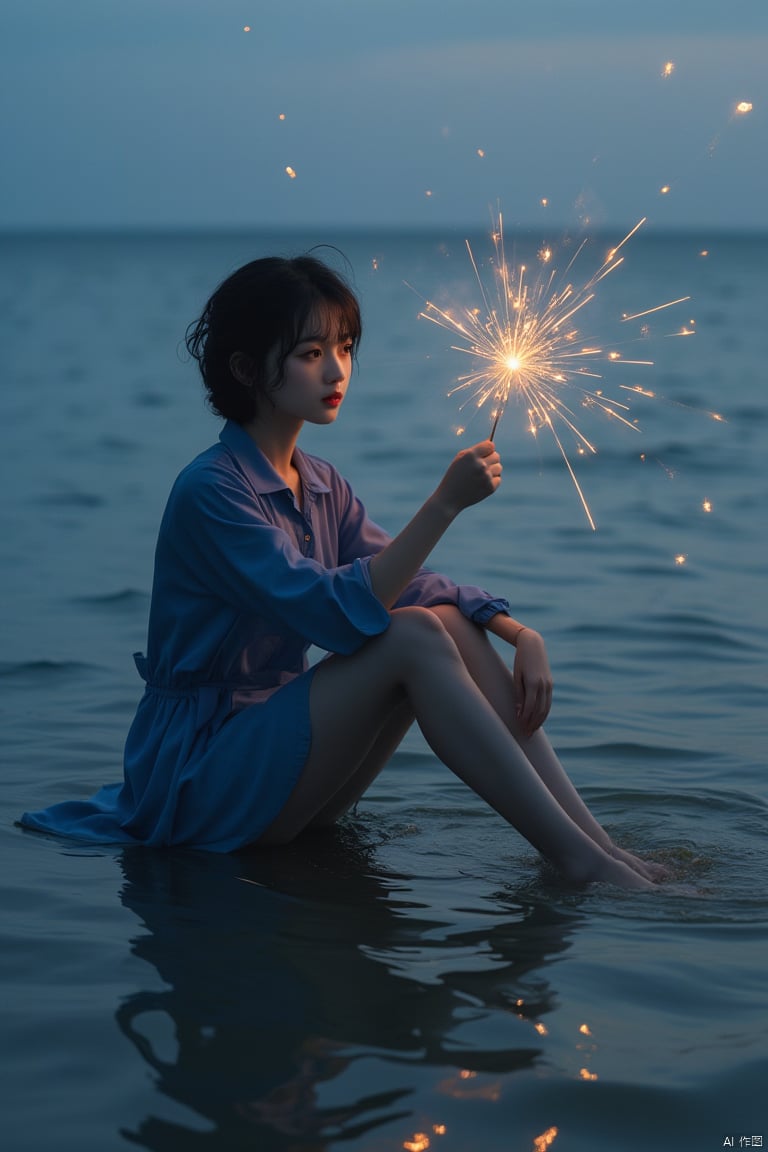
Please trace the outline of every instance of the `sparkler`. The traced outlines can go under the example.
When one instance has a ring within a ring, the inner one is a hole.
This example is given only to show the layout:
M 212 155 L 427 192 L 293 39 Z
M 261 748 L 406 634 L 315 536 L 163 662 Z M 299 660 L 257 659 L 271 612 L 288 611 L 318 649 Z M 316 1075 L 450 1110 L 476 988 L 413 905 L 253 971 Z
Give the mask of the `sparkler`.
M 452 312 L 428 300 L 420 316 L 442 327 L 462 341 L 451 348 L 471 357 L 475 364 L 468 373 L 459 376 L 450 394 L 468 392 L 464 405 L 473 400 L 478 408 L 492 401 L 490 440 L 494 438 L 511 395 L 526 405 L 529 432 L 535 436 L 543 428 L 553 436 L 593 531 L 596 525 L 555 422 L 574 435 L 580 453 L 598 451 L 578 427 L 569 389 L 583 408 L 594 409 L 638 432 L 637 424 L 629 418 L 629 405 L 607 397 L 599 387 L 584 387 L 586 381 L 603 379 L 595 367 L 598 360 L 626 365 L 653 365 L 651 360 L 624 360 L 619 352 L 591 343 L 584 343 L 576 324 L 577 315 L 594 299 L 600 283 L 624 262 L 623 248 L 646 221 L 643 217 L 607 255 L 600 267 L 578 288 L 567 279 L 588 241 L 582 241 L 562 274 L 553 267 L 546 270 L 553 254 L 546 245 L 538 252 L 542 270 L 531 280 L 525 265 L 514 268 L 506 259 L 502 217 L 500 212 L 494 223 L 493 286 L 485 281 L 468 240 L 466 245 L 483 306 Z M 639 319 L 690 299 L 686 296 L 622 317 L 623 322 Z M 691 334 L 690 328 L 675 334 Z

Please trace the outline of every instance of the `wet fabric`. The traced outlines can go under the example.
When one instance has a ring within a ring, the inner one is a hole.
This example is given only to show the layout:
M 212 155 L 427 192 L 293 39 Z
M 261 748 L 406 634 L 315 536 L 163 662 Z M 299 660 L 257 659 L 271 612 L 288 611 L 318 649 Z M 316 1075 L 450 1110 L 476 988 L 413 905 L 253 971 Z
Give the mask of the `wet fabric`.
M 330 463 L 297 450 L 293 459 L 303 485 L 300 504 L 242 427 L 228 421 L 218 441 L 180 472 L 169 497 L 158 536 L 146 655 L 134 654 L 146 687 L 125 744 L 123 783 L 106 786 L 90 799 L 68 801 L 21 817 L 26 827 L 92 842 L 141 843 L 152 846 L 186 845 L 221 852 L 235 850 L 257 840 L 283 807 L 305 764 L 311 741 L 309 692 L 316 665 L 307 663 L 310 647 L 345 656 L 388 628 L 389 614 L 371 590 L 370 560 L 391 538 L 371 520 L 349 485 Z M 509 605 L 476 587 L 459 586 L 437 573 L 422 568 L 395 606 L 454 604 L 470 619 L 482 624 Z

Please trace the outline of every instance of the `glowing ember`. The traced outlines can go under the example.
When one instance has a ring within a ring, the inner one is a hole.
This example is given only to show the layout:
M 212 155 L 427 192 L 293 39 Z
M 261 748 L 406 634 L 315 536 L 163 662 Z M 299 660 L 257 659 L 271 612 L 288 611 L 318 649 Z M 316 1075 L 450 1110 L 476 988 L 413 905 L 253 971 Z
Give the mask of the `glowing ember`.
M 675 69 L 675 63 L 672 61 L 668 61 L 664 63 L 661 74 L 664 78 L 671 76 Z
M 579 1026 L 579 1032 L 584 1035 L 588 1036 L 592 1035 L 590 1028 L 587 1024 L 583 1024 Z
M 251 30 L 251 26 L 246 25 L 242 28 L 244 33 L 249 33 Z
M 678 566 L 683 566 L 687 560 L 687 556 L 681 553 L 675 556 L 675 564 Z
M 581 408 L 596 410 L 636 431 L 636 423 L 629 419 L 627 405 L 604 395 L 602 389 L 586 389 L 582 381 L 602 379 L 594 364 L 598 360 L 625 365 L 652 365 L 651 360 L 622 360 L 617 352 L 583 342 L 575 322 L 576 315 L 594 298 L 599 284 L 623 263 L 622 248 L 646 221 L 641 219 L 579 288 L 565 279 L 588 242 L 583 240 L 561 276 L 555 268 L 540 271 L 537 279 L 529 282 L 525 264 L 515 268 L 507 263 L 504 247 L 503 221 L 500 214 L 493 230 L 493 287 L 485 282 L 468 241 L 466 245 L 483 306 L 448 312 L 429 300 L 420 315 L 462 340 L 451 348 L 474 359 L 472 371 L 460 376 L 450 394 L 467 392 L 462 407 L 473 401 L 478 408 L 490 404 L 492 440 L 511 395 L 525 405 L 528 432 L 535 436 L 544 428 L 553 437 L 593 530 L 596 526 L 556 426 L 558 420 L 575 437 L 577 453 L 598 451 L 575 424 L 576 416 L 564 393 L 569 386 L 575 392 Z M 650 315 L 690 298 L 684 297 L 624 316 L 626 322 Z M 551 249 L 539 253 L 541 264 L 550 263 Z
M 430 1137 L 425 1133 L 415 1133 L 411 1139 L 403 1142 L 403 1148 L 408 1152 L 425 1152 L 430 1146 Z
M 534 1138 L 533 1147 L 533 1152 L 545 1152 L 552 1145 L 558 1134 L 558 1128 L 553 1126 L 540 1135 Z
M 589 1071 L 587 1068 L 580 1068 L 579 1075 L 582 1080 L 589 1081 L 595 1081 L 598 1079 L 598 1075 Z
M 702 502 L 702 510 L 706 513 L 710 513 L 713 507 L 711 501 L 705 498 Z
M 286 166 L 285 171 L 288 176 L 292 180 L 296 178 L 297 174 L 294 169 L 290 166 Z
M 739 114 L 747 114 L 753 110 L 753 103 L 745 101 L 740 101 L 736 106 L 736 112 Z
M 669 185 L 665 185 L 660 188 L 660 193 L 661 195 L 665 195 L 669 193 L 671 189 Z

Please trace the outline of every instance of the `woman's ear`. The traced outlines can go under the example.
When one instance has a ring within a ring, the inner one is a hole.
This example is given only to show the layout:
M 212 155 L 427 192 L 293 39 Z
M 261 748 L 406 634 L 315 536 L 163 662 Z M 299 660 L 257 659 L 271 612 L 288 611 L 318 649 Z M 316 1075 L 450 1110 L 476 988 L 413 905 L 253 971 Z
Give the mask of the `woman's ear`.
M 231 354 L 229 361 L 229 368 L 234 378 L 242 385 L 248 388 L 253 388 L 256 381 L 256 376 L 255 367 L 252 358 L 248 355 L 239 351 Z

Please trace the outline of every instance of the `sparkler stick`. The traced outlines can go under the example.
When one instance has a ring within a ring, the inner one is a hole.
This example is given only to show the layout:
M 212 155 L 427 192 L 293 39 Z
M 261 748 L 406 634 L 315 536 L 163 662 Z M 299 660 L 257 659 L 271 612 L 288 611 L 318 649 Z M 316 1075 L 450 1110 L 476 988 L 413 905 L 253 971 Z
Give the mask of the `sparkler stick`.
M 605 396 L 600 387 L 585 388 L 583 381 L 602 379 L 595 366 L 598 360 L 636 365 L 652 365 L 651 360 L 626 360 L 613 348 L 583 343 L 574 320 L 594 298 L 600 283 L 623 264 L 622 248 L 646 222 L 643 217 L 608 254 L 600 266 L 579 288 L 566 279 L 587 242 L 582 241 L 561 276 L 554 267 L 529 281 L 526 265 L 514 268 L 506 260 L 502 214 L 498 214 L 492 235 L 494 249 L 492 287 L 486 283 L 468 240 L 466 246 L 480 296 L 481 307 L 449 311 L 428 300 L 420 316 L 449 331 L 462 342 L 450 346 L 474 361 L 471 371 L 459 376 L 449 395 L 466 391 L 468 395 L 461 407 L 473 400 L 478 408 L 492 401 L 490 440 L 494 439 L 511 396 L 527 404 L 528 429 L 534 437 L 544 427 L 553 436 L 592 529 L 596 525 L 554 421 L 558 421 L 575 436 L 579 453 L 597 451 L 576 424 L 576 415 L 568 401 L 568 388 L 575 392 L 580 406 L 597 410 L 637 432 L 637 424 L 629 418 L 629 405 Z M 624 322 L 647 316 L 688 300 L 686 296 L 623 316 Z M 549 248 L 538 253 L 545 270 L 552 257 Z M 677 335 L 692 333 L 685 329 Z

